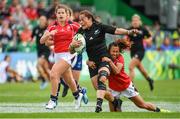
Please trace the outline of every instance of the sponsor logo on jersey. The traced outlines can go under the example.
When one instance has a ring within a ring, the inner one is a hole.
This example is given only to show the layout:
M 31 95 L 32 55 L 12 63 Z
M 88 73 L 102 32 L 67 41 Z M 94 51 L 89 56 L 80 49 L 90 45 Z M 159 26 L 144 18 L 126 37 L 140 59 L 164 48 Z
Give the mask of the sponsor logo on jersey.
M 93 37 L 90 37 L 89 40 L 93 40 Z
M 96 35 L 100 33 L 99 29 L 95 30 L 94 34 Z

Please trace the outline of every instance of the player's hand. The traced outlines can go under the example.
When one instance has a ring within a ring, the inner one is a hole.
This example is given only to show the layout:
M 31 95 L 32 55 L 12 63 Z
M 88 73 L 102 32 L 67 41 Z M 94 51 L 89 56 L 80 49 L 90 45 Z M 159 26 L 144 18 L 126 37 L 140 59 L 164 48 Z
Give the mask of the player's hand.
M 140 34 L 140 31 L 137 29 L 132 29 L 128 31 L 128 35 L 135 34 Z
M 81 46 L 82 42 L 77 40 L 75 40 L 73 39 L 71 43 L 71 47 L 77 48 L 77 47 Z
M 58 31 L 57 30 L 53 30 L 50 32 L 50 36 L 54 36 Z
M 91 61 L 88 60 L 86 63 L 90 68 L 95 69 L 96 67 L 96 66 L 95 62 Z
M 50 46 L 54 45 L 54 40 L 50 38 L 47 40 L 46 40 L 45 44 L 46 46 Z
M 104 62 L 111 62 L 112 60 L 111 59 L 107 57 L 103 57 L 102 60 Z

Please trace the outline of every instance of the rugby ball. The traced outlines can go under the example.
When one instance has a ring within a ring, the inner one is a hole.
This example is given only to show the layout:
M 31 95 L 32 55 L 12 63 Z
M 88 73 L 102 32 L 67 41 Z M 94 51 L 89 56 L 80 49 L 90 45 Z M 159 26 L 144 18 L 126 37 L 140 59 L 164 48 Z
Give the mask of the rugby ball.
M 84 36 L 83 35 L 78 33 L 79 34 L 76 34 L 73 38 L 74 40 L 81 41 L 81 45 L 73 50 L 75 50 L 75 52 L 77 52 L 79 54 L 81 54 L 84 50 L 86 46 L 86 42 Z

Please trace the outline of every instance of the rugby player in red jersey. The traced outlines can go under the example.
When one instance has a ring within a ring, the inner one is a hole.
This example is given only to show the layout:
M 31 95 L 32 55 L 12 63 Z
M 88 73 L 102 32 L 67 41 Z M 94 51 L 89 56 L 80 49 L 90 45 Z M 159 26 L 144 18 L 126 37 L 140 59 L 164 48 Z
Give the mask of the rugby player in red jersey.
M 119 42 L 118 44 L 114 42 L 110 44 L 108 50 L 111 57 L 112 58 L 105 57 L 101 60 L 108 62 L 109 63 L 112 70 L 109 77 L 108 76 L 109 87 L 112 94 L 116 99 L 118 99 L 122 96 L 129 98 L 134 104 L 140 108 L 146 109 L 150 111 L 159 112 L 170 112 L 167 110 L 161 109 L 154 105 L 154 104 L 147 102 L 145 102 L 141 96 L 139 94 L 133 85 L 133 84 L 129 76 L 125 73 L 124 68 L 124 59 L 122 54 L 120 54 L 121 51 L 127 47 L 127 43 L 126 45 L 125 42 Z M 110 102 L 110 108 L 114 107 L 113 106 Z
M 78 29 L 80 27 L 75 24 L 74 26 L 73 23 L 70 24 L 67 17 L 67 12 L 68 10 L 66 6 L 62 5 L 57 5 L 56 9 L 55 10 L 56 18 L 57 20 L 51 25 L 48 28 L 44 34 L 41 38 L 41 43 L 45 43 L 47 45 L 54 45 L 54 50 L 55 62 L 51 70 L 50 75 L 51 87 L 51 91 L 50 100 L 46 106 L 46 109 L 52 109 L 56 107 L 57 105 L 57 99 L 58 99 L 57 95 L 58 85 L 60 78 L 60 77 L 64 77 L 63 78 L 68 85 L 72 92 L 75 99 L 75 107 L 77 110 L 80 106 L 82 98 L 82 93 L 79 93 L 79 91 L 73 78 L 71 67 L 72 61 L 75 56 L 74 54 L 70 54 L 69 51 L 69 46 L 75 33 Z

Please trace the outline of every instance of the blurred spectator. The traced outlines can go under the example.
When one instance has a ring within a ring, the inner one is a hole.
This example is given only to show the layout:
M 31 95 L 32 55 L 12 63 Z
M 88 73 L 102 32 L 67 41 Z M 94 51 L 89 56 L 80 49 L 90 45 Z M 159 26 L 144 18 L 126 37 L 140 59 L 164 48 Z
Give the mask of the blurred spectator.
M 20 5 L 20 1 L 18 0 L 12 0 L 12 3 L 9 7 L 9 11 L 11 15 L 15 13 L 13 12 L 16 12 L 16 6 L 19 5 Z
M 153 40 L 148 40 L 146 41 L 145 50 L 156 50 L 156 48 L 152 41 Z
M 20 37 L 17 29 L 14 29 L 12 30 L 13 34 L 11 40 L 8 44 L 5 50 L 7 52 L 14 52 L 18 51 L 18 45 L 20 41 Z
M 166 37 L 163 42 L 163 43 L 160 48 L 160 50 L 164 51 L 167 50 L 172 50 L 172 46 L 171 46 L 169 37 Z
M 75 22 L 79 22 L 79 18 L 80 10 L 74 10 L 74 20 Z
M 10 15 L 9 8 L 8 10 L 7 4 L 7 0 L 0 0 L 0 20 L 2 20 L 9 19 Z
M 8 20 L 4 20 L 2 23 L 2 25 L 0 27 L 0 34 L 2 34 L 3 33 L 9 35 L 7 36 L 11 38 L 12 36 L 12 32 L 9 25 L 9 21 Z
M 163 42 L 164 37 L 165 39 L 165 34 L 162 30 L 161 32 L 160 25 L 158 22 L 155 22 L 154 26 L 153 35 L 153 43 L 157 46 L 155 47 L 160 48 L 160 47 Z
M 32 33 L 31 29 L 30 29 L 28 24 L 25 24 L 24 27 L 23 31 L 20 33 L 20 37 L 22 42 L 27 42 L 31 40 L 32 38 L 31 37 Z
M 180 39 L 174 39 L 173 41 L 173 45 L 172 49 L 175 50 L 180 50 Z
M 16 27 L 18 28 L 22 28 L 24 24 L 30 23 L 29 22 L 29 21 L 21 6 L 22 5 L 17 5 L 15 11 L 12 15 L 12 23 L 18 26 Z
M 47 16 L 47 13 L 45 1 L 42 0 L 38 2 L 37 10 L 38 16 L 38 17 L 43 16 Z
M 2 24 L 2 26 L 0 26 L 0 43 L 2 48 L 2 52 L 4 52 L 6 48 L 8 43 L 11 39 L 12 33 L 10 28 L 9 27 L 9 22 L 6 20 L 4 20 Z
M 60 5 L 59 0 L 52 0 L 52 2 L 49 8 L 48 9 L 47 18 L 53 18 L 54 20 L 55 16 L 55 8 L 59 3 Z
M 31 20 L 32 21 L 37 19 L 38 15 L 37 10 L 34 5 L 34 3 L 37 3 L 33 0 L 27 0 L 27 4 L 28 3 L 26 7 L 25 6 L 24 11 L 29 20 Z
M 1 62 L 0 63 L 0 83 L 5 83 L 9 77 L 9 79 L 15 79 L 15 81 L 22 81 L 22 76 L 19 75 L 15 70 L 10 67 L 10 65 L 11 57 L 7 55 L 6 55 L 3 61 Z

